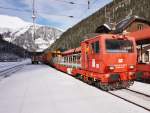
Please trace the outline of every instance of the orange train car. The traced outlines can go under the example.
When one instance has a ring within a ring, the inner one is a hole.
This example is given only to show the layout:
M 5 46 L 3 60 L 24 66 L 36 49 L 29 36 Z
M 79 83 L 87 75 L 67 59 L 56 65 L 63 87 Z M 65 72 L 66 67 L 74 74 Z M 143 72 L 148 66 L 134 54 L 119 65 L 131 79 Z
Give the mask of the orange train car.
M 61 53 L 59 50 L 55 51 L 50 51 L 48 50 L 44 52 L 43 57 L 43 63 L 48 64 L 48 65 L 53 64 L 53 62 L 52 58 L 53 58 L 62 54 Z
M 81 42 L 81 46 L 79 48 L 71 49 L 61 53 L 63 54 L 52 57 L 52 61 L 51 65 L 60 70 L 78 78 L 90 84 L 93 84 L 99 87 L 104 90 L 111 90 L 120 88 L 124 88 L 128 87 L 133 84 L 134 78 L 135 80 L 136 63 L 136 59 L 137 55 L 136 46 L 134 38 L 128 36 L 120 35 L 105 34 L 103 35 L 99 35 L 95 37 L 88 39 L 84 40 L 86 41 Z
M 144 62 L 142 57 L 143 57 L 144 48 L 145 48 L 144 46 L 145 44 L 148 45 L 147 48 L 148 50 L 148 46 L 150 50 L 150 27 L 148 28 L 146 28 L 142 30 L 134 32 L 128 34 L 128 36 L 131 36 L 135 38 L 137 45 L 141 46 L 140 47 L 138 56 L 139 58 L 138 57 L 137 67 L 136 76 L 137 80 L 147 81 L 150 82 L 150 57 L 149 55 L 148 62 Z
M 52 59 L 52 52 L 48 51 L 46 51 L 43 55 L 43 60 L 44 58 L 43 63 L 48 64 L 49 64 L 51 59 Z

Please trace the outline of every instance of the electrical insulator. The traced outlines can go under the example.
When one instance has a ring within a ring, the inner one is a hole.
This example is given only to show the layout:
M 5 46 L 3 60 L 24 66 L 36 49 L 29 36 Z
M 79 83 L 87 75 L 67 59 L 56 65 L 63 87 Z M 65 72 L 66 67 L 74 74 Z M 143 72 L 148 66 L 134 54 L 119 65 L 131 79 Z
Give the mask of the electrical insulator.
M 90 1 L 88 0 L 88 9 L 90 9 Z

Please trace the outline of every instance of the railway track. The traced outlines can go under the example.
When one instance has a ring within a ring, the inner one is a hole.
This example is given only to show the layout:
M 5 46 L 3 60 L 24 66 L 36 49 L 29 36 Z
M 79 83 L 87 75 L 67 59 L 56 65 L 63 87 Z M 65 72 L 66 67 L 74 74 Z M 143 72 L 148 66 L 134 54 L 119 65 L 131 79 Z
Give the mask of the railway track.
M 129 89 L 125 89 L 135 93 L 145 96 L 150 98 L 150 95 L 146 94 L 142 92 L 137 91 Z
M 25 65 L 23 64 L 22 64 L 8 68 L 4 70 L 1 70 L 0 73 L 0 80 L 2 80 L 2 79 L 7 77 L 11 75 L 13 73 L 14 73 L 19 70 L 23 68 L 22 67 Z
M 125 101 L 135 105 L 146 110 L 150 112 L 150 95 L 144 94 L 144 93 L 129 89 L 124 89 L 120 90 L 114 91 L 109 91 L 108 93 Z
M 150 112 L 150 95 L 148 94 L 143 93 L 135 90 L 127 89 L 122 89 L 118 90 L 115 90 L 106 92 L 108 93 L 127 102 L 139 107 L 143 109 L 145 109 L 145 110 Z M 99 89 L 97 86 L 95 87 Z

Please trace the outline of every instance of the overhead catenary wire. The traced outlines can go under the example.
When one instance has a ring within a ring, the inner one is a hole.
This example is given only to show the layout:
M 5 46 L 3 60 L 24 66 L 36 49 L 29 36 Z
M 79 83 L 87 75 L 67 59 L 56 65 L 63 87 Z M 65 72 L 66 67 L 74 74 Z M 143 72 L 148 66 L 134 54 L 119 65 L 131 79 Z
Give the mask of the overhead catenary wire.
M 88 8 L 84 8 L 86 9 L 82 11 L 84 12 L 78 17 L 81 18 L 85 15 L 87 14 L 87 13 L 91 8 L 97 1 L 98 0 L 90 1 L 92 0 L 87 0 Z
M 8 7 L 0 6 L 0 9 L 10 10 L 15 11 L 21 12 L 32 13 L 33 11 L 33 10 L 29 9 L 25 9 L 15 8 Z M 41 11 L 37 9 L 38 10 L 34 11 L 34 14 L 36 13 L 43 14 L 51 15 L 58 16 L 62 16 L 72 18 L 73 18 L 75 17 L 71 15 L 67 16 L 69 15 L 62 15 L 50 14 L 50 13 L 45 11 Z M 56 0 L 54 1 L 69 3 L 67 4 L 78 5 L 87 5 L 87 4 L 73 2 L 73 1 L 60 0 Z M 90 9 L 90 0 L 88 0 L 88 5 L 88 9 Z M 84 12 L 86 12 L 85 10 Z M 95 1 L 96 1 L 97 0 L 95 0 Z
M 14 8 L 8 7 L 0 6 L 0 9 L 12 10 L 15 11 L 28 12 L 32 12 L 32 10 L 24 9 Z
M 56 0 L 54 1 L 62 2 L 75 5 L 86 5 L 86 4 L 74 2 L 72 1 L 60 0 Z
M 26 9 L 14 8 L 8 7 L 0 6 L 0 9 L 10 10 L 15 11 L 28 13 L 32 13 L 32 10 L 30 9 Z M 38 9 L 35 11 L 35 13 L 42 14 L 50 15 L 55 16 L 60 16 L 72 18 L 76 18 L 72 15 L 59 15 L 50 13 L 45 11 L 42 11 Z M 92 7 L 93 3 L 94 5 L 96 1 L 99 1 L 97 0 L 86 0 L 90 2 L 88 2 L 88 8 L 87 7 L 83 12 L 84 16 L 86 12 L 87 14 L 88 9 L 91 9 L 89 8 Z M 87 4 L 82 4 L 70 1 L 62 0 L 54 0 L 56 1 L 63 2 L 71 4 L 85 5 L 87 5 Z M 83 16 L 82 14 L 80 17 Z
M 28 9 L 24 9 L 14 8 L 8 7 L 0 6 L 0 9 L 10 10 L 20 12 L 32 13 L 33 15 L 31 16 L 35 16 L 36 13 L 50 15 L 57 16 L 61 16 L 65 17 L 74 18 L 74 16 L 70 15 L 61 15 L 51 14 L 48 12 L 41 11 L 37 9 L 36 11 L 32 9 L 33 10 Z M 54 0 L 56 1 L 63 2 L 67 3 L 72 4 L 85 5 L 83 4 L 79 4 L 71 1 L 71 2 L 63 0 Z M 34 7 L 33 7 L 34 9 L 36 8 Z
M 12 11 L 23 12 L 28 13 L 32 13 L 32 10 L 26 9 L 13 8 L 0 6 L 0 9 L 11 10 Z M 58 16 L 62 16 L 72 18 L 74 18 L 74 16 L 70 15 L 61 15 L 53 14 L 48 12 L 37 10 L 33 13 L 45 14 L 48 15 Z
M 92 5 L 96 3 L 97 1 L 98 0 L 94 0 L 91 4 Z

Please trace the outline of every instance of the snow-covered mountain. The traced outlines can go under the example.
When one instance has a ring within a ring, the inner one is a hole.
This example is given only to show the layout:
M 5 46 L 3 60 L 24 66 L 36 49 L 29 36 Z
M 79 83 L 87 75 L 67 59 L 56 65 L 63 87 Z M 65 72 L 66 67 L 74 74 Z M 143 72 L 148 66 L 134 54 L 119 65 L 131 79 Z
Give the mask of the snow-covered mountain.
M 4 35 L 3 36 L 3 39 L 17 45 L 26 49 L 30 51 L 42 51 L 50 46 L 55 40 L 59 38 L 62 33 L 62 31 L 55 28 L 51 28 L 46 26 L 38 25 L 35 26 L 35 37 L 34 39 L 34 34 L 33 27 L 32 23 L 26 22 L 23 20 L 17 17 L 8 16 L 4 15 L 0 15 L 0 34 Z

